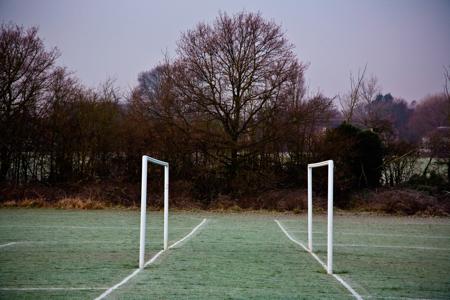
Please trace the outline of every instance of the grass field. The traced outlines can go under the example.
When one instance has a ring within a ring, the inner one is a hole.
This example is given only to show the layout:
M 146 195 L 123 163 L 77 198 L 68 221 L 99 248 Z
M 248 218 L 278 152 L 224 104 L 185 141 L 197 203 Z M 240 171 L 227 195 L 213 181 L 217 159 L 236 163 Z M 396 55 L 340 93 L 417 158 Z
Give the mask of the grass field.
M 43 209 L 0 209 L 0 299 L 94 299 L 133 273 L 128 281 L 110 292 L 106 299 L 330 299 L 353 299 L 352 294 L 332 276 L 328 275 L 320 264 L 307 252 L 288 238 L 274 220 L 279 220 L 280 224 L 295 240 L 306 244 L 306 215 L 258 213 L 223 214 L 202 212 L 197 213 L 171 212 L 169 229 L 170 245 L 186 236 L 206 218 L 206 222 L 184 241 L 162 253 L 142 271 L 136 273 L 139 250 L 139 212 L 123 210 L 84 211 Z M 450 218 L 419 218 L 335 215 L 334 271 L 364 299 L 401 299 L 405 298 L 450 299 Z M 162 213 L 151 211 L 148 215 L 147 250 L 146 261 L 162 250 Z M 326 219 L 322 215 L 314 218 L 314 243 L 317 255 L 326 263 Z

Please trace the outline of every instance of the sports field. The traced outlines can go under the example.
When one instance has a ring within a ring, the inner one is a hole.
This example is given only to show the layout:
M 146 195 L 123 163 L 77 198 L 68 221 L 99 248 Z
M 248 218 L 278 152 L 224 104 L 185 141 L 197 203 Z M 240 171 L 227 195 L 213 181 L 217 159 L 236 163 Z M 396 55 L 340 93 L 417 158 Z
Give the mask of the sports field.
M 94 299 L 100 297 L 107 299 L 349 299 L 356 298 L 343 282 L 363 299 L 450 299 L 450 218 L 423 218 L 334 215 L 334 270 L 337 277 L 327 274 L 318 261 L 297 243 L 306 244 L 306 215 L 261 213 L 206 213 L 171 212 L 169 219 L 169 245 L 176 245 L 162 253 L 163 217 L 161 212 L 149 212 L 146 257 L 148 265 L 138 272 L 139 236 L 139 211 L 111 210 L 88 211 L 40 209 L 0 209 L 0 299 Z M 314 216 L 314 245 L 319 259 L 326 262 L 326 216 Z

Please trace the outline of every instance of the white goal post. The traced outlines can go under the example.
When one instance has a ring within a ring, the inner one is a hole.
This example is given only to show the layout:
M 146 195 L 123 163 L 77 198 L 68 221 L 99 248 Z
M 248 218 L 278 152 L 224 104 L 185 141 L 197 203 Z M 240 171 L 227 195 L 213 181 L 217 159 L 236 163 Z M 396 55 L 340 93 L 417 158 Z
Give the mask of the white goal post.
M 148 163 L 152 163 L 164 167 L 164 219 L 163 240 L 164 250 L 167 250 L 168 246 L 168 210 L 169 202 L 168 198 L 169 186 L 169 165 L 167 162 L 161 161 L 151 157 L 144 155 L 142 158 L 142 167 L 141 190 L 141 207 L 140 230 L 140 243 L 139 264 L 139 268 L 142 269 L 145 263 L 145 251 L 146 229 L 146 217 L 147 195 L 147 175 Z
M 327 270 L 328 274 L 333 274 L 333 182 L 334 162 L 331 160 L 316 163 L 308 164 L 307 172 L 308 190 L 308 245 L 309 251 L 313 252 L 312 235 L 312 212 L 313 208 L 312 201 L 312 169 L 318 167 L 328 166 L 328 195 L 327 216 L 328 214 L 327 223 Z

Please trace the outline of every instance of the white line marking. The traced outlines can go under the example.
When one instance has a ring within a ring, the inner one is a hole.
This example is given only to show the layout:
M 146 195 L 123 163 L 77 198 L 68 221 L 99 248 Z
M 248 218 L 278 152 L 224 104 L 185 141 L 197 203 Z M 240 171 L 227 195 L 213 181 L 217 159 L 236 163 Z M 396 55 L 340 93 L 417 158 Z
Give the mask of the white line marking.
M 62 226 L 54 225 L 35 225 L 37 226 L 31 225 L 0 225 L 0 228 L 52 228 L 81 229 L 124 229 L 135 230 L 136 228 L 137 227 L 129 226 L 78 226 L 60 225 Z M 192 227 L 172 227 L 172 229 L 189 229 Z M 148 230 L 158 230 L 161 228 L 159 227 L 147 227 Z
M 132 240 L 114 241 L 48 241 L 42 240 L 44 241 L 24 241 L 18 242 L 16 243 L 27 244 L 32 244 L 53 245 L 57 244 L 62 245 L 69 245 L 73 244 L 77 245 L 82 244 L 129 244 L 134 242 Z M 152 242 L 151 243 L 147 243 L 147 245 L 158 245 L 162 243 Z
M 96 298 L 94 299 L 96 300 L 103 299 L 113 291 L 119 287 L 124 284 L 130 279 L 139 273 L 141 269 L 136 269 L 136 270 L 126 277 L 120 282 L 112 287 L 106 290 L 106 291 Z M 163 251 L 162 249 L 161 251 Z
M 133 241 L 126 241 L 128 240 L 122 241 L 79 241 L 81 240 L 73 241 L 48 241 L 42 240 L 44 241 L 31 241 L 11 242 L 6 244 L 0 245 L 0 248 L 9 246 L 20 243 L 23 244 L 50 244 L 48 245 L 55 244 L 109 244 L 124 244 L 132 242 Z M 190 237 L 190 235 L 194 233 L 197 228 L 198 227 L 202 226 L 206 220 L 205 218 L 202 222 L 195 227 L 193 232 L 190 233 L 190 234 L 169 247 L 169 248 L 173 248 L 184 241 L 185 240 Z M 155 245 L 160 244 L 156 242 L 154 243 L 147 243 L 148 246 L 148 244 Z M 186 229 L 189 227 L 179 227 L 176 229 Z M 119 228 L 121 227 L 116 227 Z
M 107 287 L 34 287 L 26 288 L 6 287 L 0 287 L 1 292 L 2 291 L 67 291 L 73 291 L 82 290 L 80 291 L 87 290 L 105 290 L 109 288 Z
M 207 220 L 208 219 L 203 219 L 203 221 L 199 224 L 186 236 L 180 240 L 176 242 L 170 246 L 169 245 L 169 249 L 174 248 L 178 245 L 180 244 L 187 239 L 192 235 L 194 234 L 196 230 L 202 226 Z
M 416 298 L 404 297 L 386 296 L 365 296 L 365 297 L 373 299 L 385 299 L 402 300 L 439 300 L 439 298 Z
M 347 223 L 350 225 L 361 225 L 361 221 L 369 220 L 369 222 L 364 223 L 364 225 L 369 224 L 394 226 L 424 225 L 450 226 L 450 222 L 448 222 L 446 216 L 444 222 L 444 216 L 442 219 L 443 223 L 431 222 L 430 218 L 424 218 L 424 222 L 409 222 L 401 223 L 409 217 L 403 217 L 395 218 L 399 221 L 387 223 L 386 221 L 392 220 L 396 221 L 392 217 L 388 217 L 385 219 L 381 216 L 377 216 L 369 219 L 365 217 L 361 216 L 355 223 L 351 221 Z M 282 221 L 285 223 L 300 223 L 306 225 L 308 222 L 299 222 L 298 219 L 286 219 Z M 319 223 L 323 223 L 326 222 L 326 215 L 319 215 L 317 218 Z M 383 219 L 383 222 L 374 223 L 370 222 L 375 219 L 376 220 Z M 306 214 L 302 215 L 306 217 Z M 345 215 L 343 218 L 346 219 Z
M 403 234 L 394 234 L 374 233 L 369 233 L 349 232 L 341 232 L 336 234 L 341 235 L 353 235 L 374 236 L 395 237 L 421 238 L 428 239 L 450 239 L 450 236 L 431 236 L 423 235 Z M 306 230 L 290 230 L 290 232 L 304 233 L 308 233 L 307 232 Z M 318 234 L 325 235 L 326 233 L 327 232 L 316 231 L 313 233 Z
M 104 298 L 110 294 L 112 292 L 124 284 L 136 275 L 142 270 L 138 268 L 136 270 L 126 277 L 120 282 L 107 290 L 99 296 L 95 298 L 95 300 L 99 300 Z M 173 248 L 177 245 L 191 236 L 207 221 L 207 219 L 203 219 L 203 221 L 194 228 L 192 230 L 189 234 L 184 237 L 170 246 L 169 245 L 169 249 Z M 165 250 L 161 250 L 149 260 L 149 261 L 145 263 L 144 268 L 149 265 L 153 263 L 164 251 Z
M 15 244 L 17 244 L 17 242 L 12 242 L 8 243 L 0 245 L 0 248 L 11 246 Z
M 334 244 L 334 246 L 343 247 L 359 247 L 374 248 L 378 248 L 399 249 L 403 249 L 424 250 L 435 250 L 446 251 L 450 251 L 450 248 L 427 247 L 421 246 L 410 246 L 390 245 L 380 245 L 360 244 Z M 318 243 L 317 246 L 326 246 L 326 244 L 322 244 Z
M 156 254 L 148 261 L 144 264 L 144 268 L 149 265 L 153 263 L 164 251 L 165 250 L 161 250 Z
M 394 234 L 374 233 L 364 233 L 344 232 L 340 234 L 347 235 L 357 235 L 372 236 L 376 236 L 395 237 L 402 237 L 415 238 L 419 238 L 440 239 L 450 239 L 450 236 L 431 236 L 423 235 L 403 234 Z
M 284 228 L 278 220 L 274 220 L 280 228 L 285 235 L 293 242 L 301 246 L 305 251 L 309 253 L 321 264 L 323 268 L 327 271 L 327 267 L 320 259 L 316 254 L 312 252 L 300 242 L 294 239 Z M 335 274 L 331 274 L 334 278 L 344 286 L 355 298 L 359 300 L 363 300 L 363 298 L 348 284 L 339 276 Z

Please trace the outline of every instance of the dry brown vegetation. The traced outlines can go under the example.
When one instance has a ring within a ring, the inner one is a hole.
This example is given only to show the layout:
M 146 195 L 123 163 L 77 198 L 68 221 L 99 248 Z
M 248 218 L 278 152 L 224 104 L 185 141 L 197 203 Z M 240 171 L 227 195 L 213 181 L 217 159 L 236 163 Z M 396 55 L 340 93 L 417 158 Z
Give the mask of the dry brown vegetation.
M 70 197 L 68 198 L 63 198 L 53 203 L 49 202 L 44 199 L 40 198 L 17 200 L 12 200 L 6 201 L 2 203 L 2 207 L 11 207 L 34 208 L 49 208 L 72 209 L 104 209 L 110 206 L 106 203 L 88 198 Z
M 368 191 L 357 193 L 350 198 L 351 206 L 347 208 L 350 212 L 370 212 L 386 214 L 403 215 L 436 216 L 450 216 L 450 196 L 432 196 L 426 193 L 410 189 L 380 189 L 376 191 Z M 203 203 L 194 199 L 187 194 L 181 191 L 173 193 L 170 198 L 170 209 L 195 210 L 204 210 L 234 212 L 260 210 L 284 212 L 305 213 L 307 209 L 306 189 L 286 189 L 284 190 L 271 190 L 262 192 L 257 196 L 245 197 L 238 199 L 225 195 L 220 194 L 209 204 Z M 92 191 L 101 191 L 95 187 L 86 187 L 84 192 L 68 196 L 55 197 L 53 190 L 49 190 L 52 201 L 45 197 L 41 189 L 39 195 L 36 190 L 22 192 L 29 197 L 21 198 L 11 198 L 1 203 L 0 207 L 50 208 L 71 209 L 100 209 L 122 207 L 135 209 L 139 208 L 137 201 L 117 201 L 117 195 L 110 199 L 105 195 L 97 194 L 93 197 Z M 326 197 L 314 195 L 314 210 L 318 212 L 325 212 L 327 203 Z M 162 195 L 157 194 L 149 197 L 149 209 L 158 210 L 162 208 Z M 125 207 L 122 203 L 129 203 Z M 137 199 L 138 195 L 134 193 Z
M 378 191 L 371 191 L 364 193 L 360 193 L 353 198 L 354 206 L 354 210 L 377 212 L 382 213 L 402 215 L 413 215 L 436 216 L 450 216 L 450 196 L 432 196 L 426 193 L 410 189 L 383 189 Z

